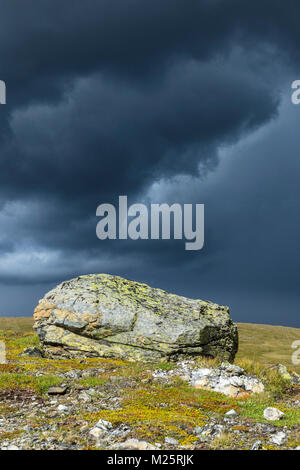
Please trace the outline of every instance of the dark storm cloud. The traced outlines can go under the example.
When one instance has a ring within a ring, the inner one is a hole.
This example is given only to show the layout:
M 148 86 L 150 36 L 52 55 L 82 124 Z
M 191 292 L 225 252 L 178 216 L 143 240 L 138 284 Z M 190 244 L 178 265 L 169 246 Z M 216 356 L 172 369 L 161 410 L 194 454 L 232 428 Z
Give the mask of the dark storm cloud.
M 243 3 L 238 0 L 191 0 L 188 5 L 183 1 L 164 0 L 160 2 L 142 2 L 138 0 L 129 0 L 125 3 L 121 0 L 86 0 L 83 4 L 81 0 L 66 1 L 56 0 L 28 0 L 22 4 L 17 0 L 2 0 L 0 25 L 1 37 L 1 55 L 6 65 L 7 79 L 27 79 L 38 75 L 46 77 L 52 76 L 85 74 L 104 66 L 111 67 L 128 74 L 138 72 L 146 68 L 159 66 L 166 61 L 181 55 L 206 60 L 215 54 L 230 48 L 233 42 L 245 41 L 248 45 L 262 39 L 271 43 L 287 46 L 287 54 L 298 54 L 297 44 L 300 36 L 297 19 L 299 8 L 297 0 L 287 0 L 282 8 L 281 0 L 263 0 L 259 2 Z
M 222 152 L 221 162 L 218 168 L 203 181 L 196 178 L 181 178 L 176 181 L 161 182 L 156 190 L 161 198 L 170 202 L 177 198 L 195 202 L 204 202 L 206 209 L 206 244 L 203 252 L 181 262 L 179 275 L 174 269 L 167 270 L 161 253 L 161 265 L 160 280 L 156 279 L 157 283 L 164 281 L 167 288 L 202 298 L 206 296 L 220 303 L 228 303 L 231 307 L 235 319 L 241 321 L 287 324 L 299 327 L 299 291 L 298 284 L 300 259 L 299 240 L 300 234 L 299 205 L 300 191 L 299 182 L 300 176 L 299 153 L 299 108 L 290 104 L 290 96 L 286 96 L 280 110 L 279 118 L 248 138 Z M 188 286 L 184 281 L 188 277 L 189 281 Z
M 60 104 L 51 106 L 36 105 L 13 113 L 11 121 L 11 135 L 3 142 L 0 178 L 2 191 L 8 196 L 10 190 L 15 194 L 53 193 L 54 197 L 80 198 L 80 205 L 84 208 L 84 200 L 92 195 L 96 204 L 98 196 L 107 197 L 124 192 L 127 194 L 138 190 L 151 178 L 165 174 L 171 175 L 178 172 L 193 173 L 197 172 L 199 161 L 206 162 L 214 156 L 215 147 L 221 142 L 225 143 L 239 137 L 244 132 L 264 122 L 274 115 L 277 103 L 272 92 L 249 70 L 236 70 L 239 63 L 237 56 L 224 62 L 220 61 L 202 65 L 195 62 L 184 63 L 171 68 L 160 83 L 146 88 L 137 87 L 98 75 L 79 81 Z M 11 184 L 11 174 L 13 178 L 13 188 Z
M 102 202 L 116 202 L 118 194 L 127 194 L 132 201 L 154 198 L 153 184 L 164 178 L 166 182 L 178 175 L 200 177 L 199 184 L 218 166 L 219 148 L 241 141 L 249 134 L 277 117 L 282 87 L 287 74 L 299 69 L 299 31 L 297 20 L 300 10 L 299 2 L 291 0 L 286 2 L 266 0 L 246 2 L 235 0 L 174 1 L 106 0 L 67 1 L 49 0 L 2 0 L 0 22 L 0 78 L 7 82 L 7 105 L 0 107 L 0 246 L 0 278 L 2 282 L 54 282 L 83 272 L 108 271 L 170 287 L 168 283 L 191 295 L 198 295 L 191 278 L 201 278 L 201 272 L 211 273 L 211 283 L 222 285 L 215 259 L 227 263 L 230 256 L 237 260 L 234 248 L 223 242 L 234 238 L 229 225 L 225 231 L 225 238 L 214 241 L 216 226 L 212 227 L 211 244 L 201 258 L 201 268 L 194 269 L 193 263 L 199 264 L 199 254 L 186 253 L 178 243 L 130 242 L 100 243 L 95 236 L 95 209 Z M 175 202 L 187 202 L 193 196 L 187 192 L 173 193 Z M 184 283 L 179 282 L 174 274 L 179 266 L 186 266 Z M 216 200 L 225 198 L 220 185 L 213 189 Z M 262 157 L 269 168 L 271 150 Z M 249 270 L 247 282 L 253 283 L 254 271 Z M 241 216 L 246 231 L 250 222 Z M 264 262 L 274 268 L 270 257 Z M 145 263 L 148 267 L 147 280 L 144 275 Z M 231 204 L 238 206 L 239 197 Z

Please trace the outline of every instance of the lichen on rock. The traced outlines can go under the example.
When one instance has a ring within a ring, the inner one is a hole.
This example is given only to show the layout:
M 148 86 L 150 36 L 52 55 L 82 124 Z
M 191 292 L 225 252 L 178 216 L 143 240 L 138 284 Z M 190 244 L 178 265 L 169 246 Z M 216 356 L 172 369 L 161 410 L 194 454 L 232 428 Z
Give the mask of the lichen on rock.
M 35 310 L 34 316 L 35 322 L 34 326 L 39 336 L 45 354 L 49 356 L 76 357 L 107 357 L 146 361 L 174 360 L 197 356 L 220 357 L 225 360 L 233 361 L 238 347 L 238 337 L 237 328 L 231 320 L 228 307 L 220 306 L 211 302 L 186 298 L 119 277 L 105 274 L 93 274 L 83 276 L 64 282 L 45 295 Z

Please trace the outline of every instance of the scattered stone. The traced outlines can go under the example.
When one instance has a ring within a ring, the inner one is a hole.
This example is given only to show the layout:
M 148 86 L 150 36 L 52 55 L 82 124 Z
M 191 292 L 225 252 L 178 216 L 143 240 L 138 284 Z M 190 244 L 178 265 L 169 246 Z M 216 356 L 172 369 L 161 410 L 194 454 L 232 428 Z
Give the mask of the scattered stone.
M 225 416 L 233 417 L 238 415 L 238 413 L 233 409 L 225 413 Z
M 92 398 L 91 397 L 87 392 L 83 391 L 78 395 L 78 399 L 81 401 L 86 402 L 84 403 L 92 402 Z
M 31 348 L 26 348 L 21 354 L 21 356 L 36 357 L 40 358 L 44 357 L 44 355 L 42 351 L 37 347 L 29 347 Z
M 39 302 L 34 315 L 36 330 L 47 356 L 76 357 L 112 357 L 137 361 L 149 361 L 176 360 L 197 355 L 216 357 L 221 356 L 226 360 L 233 361 L 238 347 L 238 334 L 237 327 L 231 320 L 228 307 L 220 306 L 211 302 L 186 298 L 115 276 L 103 274 L 90 274 L 64 282 L 51 291 Z
M 69 407 L 65 405 L 61 404 L 57 407 L 57 409 L 58 411 L 63 413 L 67 413 L 69 411 Z
M 265 419 L 269 420 L 270 421 L 276 421 L 282 419 L 285 415 L 283 412 L 276 408 L 269 407 L 265 409 L 263 414 Z
M 17 451 L 20 450 L 19 447 L 18 447 L 14 445 L 9 445 L 5 447 L 1 447 L 1 450 L 13 451 Z
M 289 375 L 291 375 L 291 384 L 294 385 L 299 386 L 300 384 L 300 375 L 295 372 L 293 372 Z
M 222 370 L 226 371 L 227 374 L 231 374 L 235 376 L 244 374 L 244 369 L 243 369 L 240 367 L 229 363 L 223 362 L 220 367 L 220 370 Z
M 248 376 L 243 369 L 232 364 L 222 363 L 219 367 L 208 369 L 210 368 L 195 368 L 192 361 L 182 361 L 177 364 L 177 368 L 171 371 L 154 371 L 153 377 L 158 379 L 167 379 L 171 376 L 179 375 L 181 379 L 189 382 L 192 387 L 215 391 L 236 398 L 243 398 L 249 395 L 249 393 L 262 393 L 264 390 L 264 384 L 255 377 Z
M 98 443 L 99 441 L 99 440 L 103 435 L 104 431 L 96 427 L 92 428 L 89 432 L 89 434 L 95 438 Z
M 201 368 L 197 370 L 197 376 L 200 378 L 198 379 L 212 375 L 213 372 L 212 369 L 206 368 Z
M 253 451 L 260 450 L 262 449 L 262 442 L 259 440 L 257 440 L 252 446 L 250 450 L 255 450 Z
M 270 439 L 271 442 L 279 446 L 280 446 L 286 442 L 287 438 L 286 434 L 285 433 L 281 431 L 272 436 Z
M 66 386 L 52 386 L 54 387 L 50 387 L 48 391 L 48 395 L 64 395 L 68 391 L 68 387 Z
M 112 429 L 113 427 L 111 423 L 112 422 L 107 421 L 103 419 L 100 419 L 95 425 L 94 427 L 106 432 Z
M 287 381 L 293 385 L 300 385 L 300 375 L 299 375 L 295 372 L 293 372 L 289 373 L 287 369 L 284 365 L 280 364 L 277 364 L 276 367 L 281 376 Z
M 112 431 L 113 427 L 111 423 L 110 422 L 103 419 L 100 419 L 95 425 L 89 432 L 90 435 L 95 438 L 96 442 L 96 445 L 100 446 L 101 442 L 101 440 L 108 432 Z M 115 433 L 118 437 L 122 436 L 122 433 Z
M 67 371 L 64 375 L 67 378 L 75 380 L 81 378 L 82 374 L 82 372 L 83 371 L 74 369 L 74 370 Z
M 109 379 L 111 383 L 117 383 L 119 381 L 119 377 L 115 376 L 110 376 Z
M 145 441 L 141 441 L 137 439 L 127 439 L 127 440 L 119 445 L 119 449 L 122 450 L 156 450 L 156 447 L 153 445 Z
M 202 431 L 202 427 L 198 426 L 196 426 L 193 430 L 193 434 L 197 435 L 196 436 L 200 435 Z
M 205 438 L 211 438 L 213 439 L 219 437 L 224 433 L 225 429 L 226 428 L 222 425 L 216 424 L 211 424 L 209 423 L 204 426 L 199 434 L 196 435 Z
M 170 437 L 166 437 L 165 439 L 165 443 L 171 445 L 177 445 L 179 444 L 178 440 L 175 439 Z

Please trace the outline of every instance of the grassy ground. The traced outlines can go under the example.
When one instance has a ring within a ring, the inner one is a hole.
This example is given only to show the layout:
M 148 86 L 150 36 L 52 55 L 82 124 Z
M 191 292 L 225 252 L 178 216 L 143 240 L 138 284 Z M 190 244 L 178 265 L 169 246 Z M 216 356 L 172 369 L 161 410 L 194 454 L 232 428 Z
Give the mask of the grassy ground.
M 238 324 L 240 345 L 237 360 L 244 358 L 259 362 L 266 365 L 280 363 L 289 368 L 291 368 L 298 373 L 300 373 L 300 366 L 293 365 L 291 360 L 293 351 L 295 351 L 291 346 L 294 341 L 300 340 L 300 328 L 294 328 L 278 326 L 255 324 Z
M 0 316 L 0 330 L 11 330 L 21 332 L 34 331 L 32 330 L 33 322 L 33 318 L 31 317 L 8 317 Z

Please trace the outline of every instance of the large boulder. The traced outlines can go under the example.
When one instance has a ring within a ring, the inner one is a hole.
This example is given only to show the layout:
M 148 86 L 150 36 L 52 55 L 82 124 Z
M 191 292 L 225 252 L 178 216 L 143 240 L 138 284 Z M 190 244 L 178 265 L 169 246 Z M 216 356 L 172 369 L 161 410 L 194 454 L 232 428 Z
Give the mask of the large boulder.
M 50 357 L 58 356 L 65 357 L 109 357 L 130 360 L 154 361 L 183 359 L 202 355 L 212 357 L 220 357 L 224 360 L 233 361 L 238 347 L 238 337 L 237 328 L 231 320 L 228 308 L 207 301 L 190 299 L 165 292 L 165 291 L 115 276 L 103 274 L 84 275 L 64 282 L 45 295 L 35 310 L 34 316 L 35 322 L 34 326 L 38 334 L 45 354 Z

